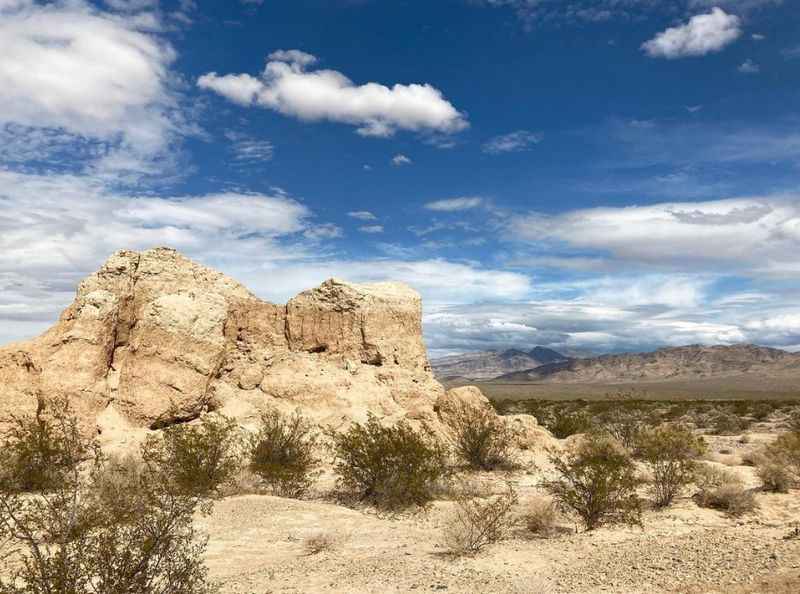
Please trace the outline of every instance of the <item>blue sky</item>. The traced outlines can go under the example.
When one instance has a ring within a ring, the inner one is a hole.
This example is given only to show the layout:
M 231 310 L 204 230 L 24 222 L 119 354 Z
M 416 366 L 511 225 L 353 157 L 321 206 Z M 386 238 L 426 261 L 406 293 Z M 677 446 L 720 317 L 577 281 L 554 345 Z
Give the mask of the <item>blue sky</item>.
M 0 0 L 0 245 L 0 343 L 32 336 L 48 326 L 71 299 L 78 281 L 117 249 L 170 245 L 237 278 L 266 300 L 280 301 L 333 275 L 358 282 L 401 280 L 416 287 L 424 297 L 426 339 L 433 354 L 541 344 L 572 353 L 644 350 L 668 344 L 752 342 L 800 351 L 800 13 L 792 0 L 325 0 L 213 2 L 159 0 L 56 1 Z

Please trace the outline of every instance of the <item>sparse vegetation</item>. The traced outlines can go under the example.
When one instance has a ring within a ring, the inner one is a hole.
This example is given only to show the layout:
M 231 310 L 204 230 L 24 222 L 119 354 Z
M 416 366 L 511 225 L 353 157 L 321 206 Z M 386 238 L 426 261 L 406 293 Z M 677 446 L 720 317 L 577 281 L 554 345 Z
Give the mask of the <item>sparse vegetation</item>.
M 454 411 L 452 418 L 452 423 L 455 434 L 455 453 L 471 468 L 477 470 L 492 470 L 500 468 L 510 469 L 514 466 L 513 440 L 514 436 L 502 420 L 490 406 L 470 406 L 463 404 Z
M 6 572 L 0 578 L 0 592 L 7 594 L 94 594 L 98 593 L 179 594 L 207 594 L 216 590 L 208 583 L 203 559 L 205 541 L 198 537 L 191 523 L 201 501 L 195 497 L 177 493 L 162 482 L 163 475 L 153 473 L 133 458 L 107 460 L 93 442 L 84 443 L 94 455 L 85 461 L 79 456 L 60 457 L 59 482 L 48 483 L 35 494 L 20 494 L 13 483 L 4 483 L 0 493 L 0 539 L 11 543 Z M 45 417 L 40 410 L 35 417 L 23 419 L 8 443 L 14 450 L 15 440 L 29 444 L 47 435 L 48 451 L 66 452 L 74 451 L 76 435 L 65 429 L 78 426 L 68 407 L 56 407 Z M 81 464 L 89 465 L 82 473 Z
M 559 476 L 547 486 L 561 508 L 578 515 L 588 531 L 605 524 L 621 523 L 641 526 L 642 502 L 635 490 L 642 482 L 637 476 L 634 462 L 614 439 L 600 435 L 589 435 L 573 450 L 565 453 L 551 452 L 550 459 Z
M 93 442 L 83 437 L 67 400 L 39 398 L 35 415 L 25 416 L 12 415 L 8 420 L 8 428 L 3 435 L 2 448 L 3 456 L 0 462 L 0 481 L 4 490 L 19 492 L 41 492 L 57 489 L 78 466 L 82 462 L 94 456 L 96 447 Z
M 339 477 L 339 485 L 345 492 L 354 494 L 358 499 L 388 510 L 395 510 L 416 506 L 423 506 L 431 501 L 442 478 L 449 474 L 448 449 L 433 437 L 419 433 L 404 421 L 392 426 L 383 426 L 376 417 L 370 416 L 365 424 L 354 423 L 347 432 L 329 431 L 335 454 L 335 469 Z
M 788 482 L 792 485 L 800 484 L 800 431 L 794 431 L 781 434 L 774 442 L 765 448 L 765 452 L 766 464 L 771 464 L 777 467 L 781 467 L 786 475 Z
M 249 469 L 265 483 L 275 495 L 286 497 L 301 497 L 308 491 L 313 479 L 313 471 L 317 464 L 314 452 L 316 445 L 316 437 L 313 433 L 311 424 L 297 412 L 288 418 L 275 410 L 262 414 L 258 432 L 249 439 Z
M 333 550 L 337 543 L 336 537 L 328 533 L 320 532 L 306 538 L 303 543 L 303 547 L 306 555 L 311 556 L 319 554 Z
M 443 544 L 450 553 L 460 555 L 477 553 L 486 547 L 503 539 L 514 524 L 513 511 L 519 500 L 513 487 L 509 486 L 504 493 L 486 498 L 481 498 L 465 495 L 456 499 L 456 507 L 453 513 L 447 520 L 443 529 Z
M 636 440 L 635 447 L 635 456 L 646 464 L 652 475 L 650 486 L 656 507 L 666 507 L 693 481 L 696 467 L 696 459 L 705 452 L 706 446 L 702 439 L 696 437 L 690 429 L 676 425 L 663 425 L 658 427 L 641 431 Z
M 732 471 L 721 470 L 707 464 L 699 465 L 696 472 L 696 482 L 698 491 L 695 497 L 698 505 L 723 511 L 732 516 L 739 516 L 754 510 L 756 506 L 755 496 L 752 491 L 745 488 L 740 477 Z
M 160 436 L 150 435 L 142 448 L 142 457 L 150 473 L 161 476 L 165 485 L 177 494 L 189 496 L 206 497 L 217 497 L 223 487 L 233 481 L 241 464 L 240 434 L 236 422 L 223 416 L 206 415 L 195 425 L 178 425 L 165 429 Z

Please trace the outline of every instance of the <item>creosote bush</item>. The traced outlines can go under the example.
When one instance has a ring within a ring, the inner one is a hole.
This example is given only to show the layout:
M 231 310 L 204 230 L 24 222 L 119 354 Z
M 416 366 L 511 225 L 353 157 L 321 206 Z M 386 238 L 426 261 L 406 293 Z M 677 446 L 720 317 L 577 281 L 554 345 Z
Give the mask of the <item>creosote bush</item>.
M 587 530 L 592 530 L 604 524 L 622 523 L 632 525 L 641 525 L 642 501 L 635 492 L 642 481 L 637 476 L 635 464 L 626 451 L 611 437 L 589 433 L 573 450 L 563 453 L 551 450 L 550 459 L 559 477 L 548 484 L 548 489 L 562 509 L 577 514 L 581 519 Z
M 453 412 L 451 423 L 455 433 L 455 452 L 469 467 L 475 470 L 492 470 L 500 468 L 509 469 L 514 467 L 515 463 L 513 450 L 514 434 L 490 406 L 470 406 L 462 404 Z
M 800 431 L 793 431 L 782 434 L 772 443 L 767 446 L 764 451 L 764 457 L 767 464 L 771 464 L 776 467 L 781 467 L 786 477 L 787 483 L 786 488 L 793 485 L 800 485 Z
M 572 435 L 585 433 L 591 430 L 592 424 L 589 416 L 582 412 L 568 412 L 560 409 L 556 409 L 552 412 L 552 416 L 546 417 L 543 424 L 557 439 L 564 439 Z
M 693 481 L 697 464 L 696 459 L 706 451 L 706 445 L 702 439 L 695 437 L 690 429 L 677 425 L 663 425 L 658 427 L 641 431 L 635 441 L 635 456 L 647 466 L 653 476 L 650 485 L 656 507 L 666 507 Z
M 707 464 L 702 464 L 697 467 L 695 480 L 698 490 L 695 498 L 699 506 L 720 510 L 732 516 L 739 516 L 754 510 L 756 506 L 754 494 L 745 488 L 740 477 L 736 474 L 730 471 L 721 470 Z
M 386 510 L 398 510 L 414 506 L 423 506 L 431 501 L 441 480 L 450 473 L 447 448 L 433 437 L 419 433 L 403 420 L 393 426 L 384 426 L 371 414 L 366 424 L 355 423 L 345 432 L 328 431 L 328 435 L 332 442 L 335 458 L 335 470 L 339 477 L 339 485 L 342 490 L 364 501 Z
M 313 481 L 313 471 L 317 464 L 314 452 L 316 437 L 313 433 L 311 424 L 297 412 L 288 418 L 277 411 L 270 411 L 261 415 L 258 432 L 249 438 L 249 469 L 265 483 L 275 495 L 286 497 L 301 497 L 307 492 Z
M 57 489 L 64 480 L 81 462 L 94 456 L 95 444 L 81 435 L 78 423 L 65 399 L 45 399 L 40 397 L 35 415 L 27 416 L 12 415 L 8 420 L 8 427 L 3 436 L 0 466 L 0 480 L 6 490 L 21 492 L 39 492 Z
M 153 473 L 136 458 L 109 460 L 101 454 L 95 443 L 89 441 L 88 449 L 94 456 L 86 461 L 77 456 L 60 466 L 59 482 L 34 494 L 22 494 L 16 491 L 13 484 L 3 483 L 0 489 L 0 541 L 9 540 L 11 554 L 5 558 L 8 570 L 0 576 L 0 593 L 11 594 L 208 594 L 216 590 L 207 583 L 207 572 L 202 560 L 206 543 L 193 529 L 193 515 L 200 505 L 199 498 L 178 494 L 164 484 L 162 475 Z M 71 450 L 75 436 L 62 427 L 77 427 L 77 422 L 68 407 L 64 406 L 25 420 L 14 434 L 10 445 L 15 446 L 14 440 L 29 442 L 44 434 L 49 435 L 57 452 Z
M 222 488 L 234 480 L 241 463 L 241 436 L 236 422 L 224 416 L 206 415 L 196 424 L 175 425 L 164 430 L 161 436 L 150 435 L 142 447 L 142 458 L 151 473 L 161 475 L 163 483 L 178 494 L 201 497 L 216 497 Z
M 508 486 L 507 490 L 501 494 L 483 498 L 473 497 L 467 494 L 457 498 L 455 509 L 444 525 L 442 537 L 442 544 L 451 554 L 458 555 L 475 554 L 484 548 L 501 540 L 505 537 L 514 524 L 513 511 L 518 502 L 518 496 L 512 487 Z

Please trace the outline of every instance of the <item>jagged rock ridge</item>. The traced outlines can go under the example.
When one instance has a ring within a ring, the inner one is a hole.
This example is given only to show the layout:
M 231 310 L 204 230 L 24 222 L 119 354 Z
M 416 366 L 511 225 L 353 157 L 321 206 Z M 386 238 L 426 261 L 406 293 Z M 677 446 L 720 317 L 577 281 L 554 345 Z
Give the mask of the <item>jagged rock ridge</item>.
M 432 375 L 422 337 L 420 296 L 407 286 L 395 283 L 356 285 L 332 279 L 280 306 L 259 300 L 242 285 L 220 273 L 193 262 L 173 250 L 162 247 L 140 253 L 125 251 L 115 253 L 98 272 L 81 282 L 75 301 L 64 311 L 58 323 L 37 339 L 0 348 L 0 414 L 34 412 L 38 397 L 67 397 L 86 428 L 97 431 L 107 443 L 123 443 L 146 431 L 195 418 L 208 411 L 220 411 L 247 425 L 267 406 L 291 411 L 298 407 L 315 422 L 336 425 L 364 419 L 371 413 L 392 422 L 403 418 L 435 428 L 442 424 L 434 409 L 447 393 Z M 484 397 L 462 391 L 449 396 L 475 402 Z

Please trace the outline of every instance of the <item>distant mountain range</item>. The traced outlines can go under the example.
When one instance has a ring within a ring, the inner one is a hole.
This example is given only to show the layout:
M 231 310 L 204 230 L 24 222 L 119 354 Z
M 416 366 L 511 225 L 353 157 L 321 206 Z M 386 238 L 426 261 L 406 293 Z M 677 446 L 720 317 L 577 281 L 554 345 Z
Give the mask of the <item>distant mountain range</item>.
M 527 353 L 515 350 L 502 352 L 476 353 L 432 361 L 434 371 L 441 380 L 456 377 L 512 383 L 564 383 L 609 384 L 733 377 L 739 375 L 764 375 L 797 376 L 800 389 L 800 354 L 766 347 L 745 344 L 730 346 L 705 346 L 697 345 L 663 348 L 653 352 L 628 354 L 614 354 L 585 358 L 567 358 L 552 350 L 538 348 Z M 542 361 L 534 352 L 552 360 L 524 369 L 517 369 L 497 374 L 493 372 L 504 364 L 508 367 L 520 365 L 526 360 Z
M 567 357 L 551 349 L 538 346 L 528 351 L 513 349 L 502 351 L 491 351 L 468 353 L 436 359 L 431 362 L 435 375 L 441 379 L 460 377 L 472 379 L 492 379 L 503 375 L 521 371 L 525 371 L 545 365 L 561 363 L 568 361 Z

